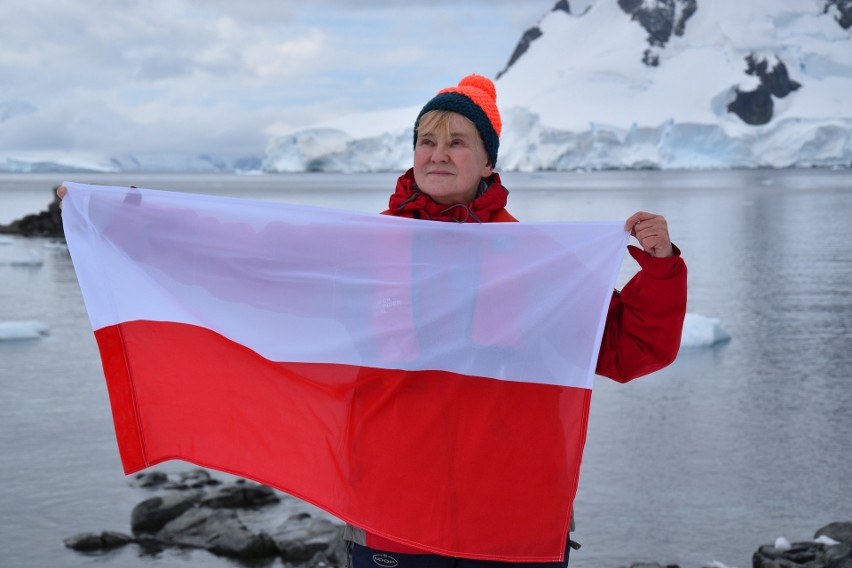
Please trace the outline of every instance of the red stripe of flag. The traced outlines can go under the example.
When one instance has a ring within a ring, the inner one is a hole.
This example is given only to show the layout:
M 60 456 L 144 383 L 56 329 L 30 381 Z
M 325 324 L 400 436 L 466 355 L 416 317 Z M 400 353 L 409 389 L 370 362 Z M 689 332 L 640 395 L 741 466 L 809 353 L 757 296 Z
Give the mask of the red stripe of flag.
M 96 334 L 105 371 L 123 466 L 128 474 L 169 459 L 179 459 L 256 480 L 311 502 L 344 520 L 384 537 L 439 553 L 491 559 L 536 562 L 559 560 L 567 533 L 571 503 L 576 491 L 591 393 L 588 389 L 495 380 L 441 371 L 406 371 L 335 364 L 269 361 L 248 348 L 198 326 L 171 322 L 133 321 L 98 329 Z

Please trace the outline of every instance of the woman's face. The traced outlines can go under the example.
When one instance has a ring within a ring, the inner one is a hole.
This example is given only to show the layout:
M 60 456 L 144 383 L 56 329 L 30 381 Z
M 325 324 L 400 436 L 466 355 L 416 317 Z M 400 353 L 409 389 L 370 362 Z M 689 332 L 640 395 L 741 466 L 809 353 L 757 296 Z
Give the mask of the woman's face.
M 431 129 L 421 124 L 414 152 L 414 178 L 419 189 L 440 204 L 451 205 L 460 203 L 468 204 L 475 198 L 481 179 L 490 175 L 494 169 L 488 164 L 488 157 L 474 125 L 466 118 L 456 113 L 451 113 L 448 127 L 437 125 Z

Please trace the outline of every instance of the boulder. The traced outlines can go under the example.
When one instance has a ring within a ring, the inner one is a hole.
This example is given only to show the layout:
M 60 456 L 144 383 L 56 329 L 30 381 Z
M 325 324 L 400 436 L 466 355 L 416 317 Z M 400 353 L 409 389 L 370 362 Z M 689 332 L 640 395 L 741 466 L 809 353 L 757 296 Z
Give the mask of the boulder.
M 341 551 L 340 546 L 343 542 L 342 537 L 342 527 L 322 518 L 315 518 L 306 513 L 289 517 L 271 536 L 282 558 L 289 562 L 304 562 L 313 558 L 318 553 L 324 553 L 332 563 L 340 563 L 345 555 L 345 550 Z
M 110 531 L 104 531 L 100 533 L 81 533 L 66 539 L 63 541 L 66 547 L 78 551 L 91 551 L 108 550 L 120 547 L 135 541 L 133 538 L 126 534 Z
M 199 496 L 195 494 L 187 495 L 176 493 L 172 493 L 161 496 L 152 497 L 141 502 L 134 507 L 131 513 L 131 530 L 136 535 L 143 533 L 154 533 L 158 531 L 168 522 L 180 516 L 188 510 L 194 507 Z
M 234 484 L 221 487 L 216 491 L 204 497 L 201 501 L 202 505 L 213 508 L 242 508 L 247 509 L 260 507 L 279 502 L 280 498 L 273 489 L 263 485 L 254 483 L 248 483 L 243 480 L 239 480 Z
M 222 482 L 212 477 L 208 471 L 199 468 L 194 470 L 180 473 L 177 481 L 170 481 L 165 487 L 169 489 L 183 490 L 190 489 L 201 489 L 208 486 L 213 486 L 220 485 Z
M 205 549 L 217 555 L 243 559 L 259 558 L 277 555 L 277 549 L 271 538 L 263 532 L 253 534 L 239 519 L 236 512 L 227 510 L 213 510 L 200 507 L 188 510 L 183 514 L 167 523 L 154 537 L 158 541 L 165 544 Z
M 141 487 L 156 487 L 165 484 L 168 480 L 168 476 L 164 473 L 156 471 L 152 471 L 150 472 L 144 472 L 136 475 L 134 485 Z

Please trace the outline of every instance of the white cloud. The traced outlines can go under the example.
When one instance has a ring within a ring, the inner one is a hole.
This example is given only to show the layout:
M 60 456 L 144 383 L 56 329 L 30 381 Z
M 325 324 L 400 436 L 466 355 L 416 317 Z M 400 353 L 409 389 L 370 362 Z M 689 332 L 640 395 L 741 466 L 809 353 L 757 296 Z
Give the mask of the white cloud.
M 56 2 L 52 0 L 4 0 L 0 5 L 0 103 L 23 100 L 36 110 L 12 117 L 0 125 L 0 158 L 24 149 L 59 150 L 77 149 L 138 151 L 143 148 L 184 146 L 188 152 L 262 153 L 271 132 L 277 132 L 346 114 L 423 102 L 432 94 L 472 71 L 494 76 L 505 64 L 523 30 L 538 21 L 555 2 L 495 2 L 450 0 L 402 2 L 324 0 L 304 3 L 251 0 L 132 0 L 119 3 L 103 0 Z

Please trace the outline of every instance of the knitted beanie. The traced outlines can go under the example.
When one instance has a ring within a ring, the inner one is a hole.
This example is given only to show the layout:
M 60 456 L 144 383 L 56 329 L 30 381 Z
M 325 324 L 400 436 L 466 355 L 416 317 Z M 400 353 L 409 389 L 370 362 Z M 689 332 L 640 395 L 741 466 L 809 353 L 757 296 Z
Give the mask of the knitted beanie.
M 423 107 L 416 120 L 414 130 L 414 144 L 416 148 L 420 118 L 429 111 L 438 110 L 445 110 L 455 112 L 464 116 L 473 122 L 479 132 L 492 167 L 496 165 L 502 123 L 496 103 L 496 88 L 491 80 L 481 75 L 472 74 L 463 78 L 456 87 L 451 87 L 443 89 Z

